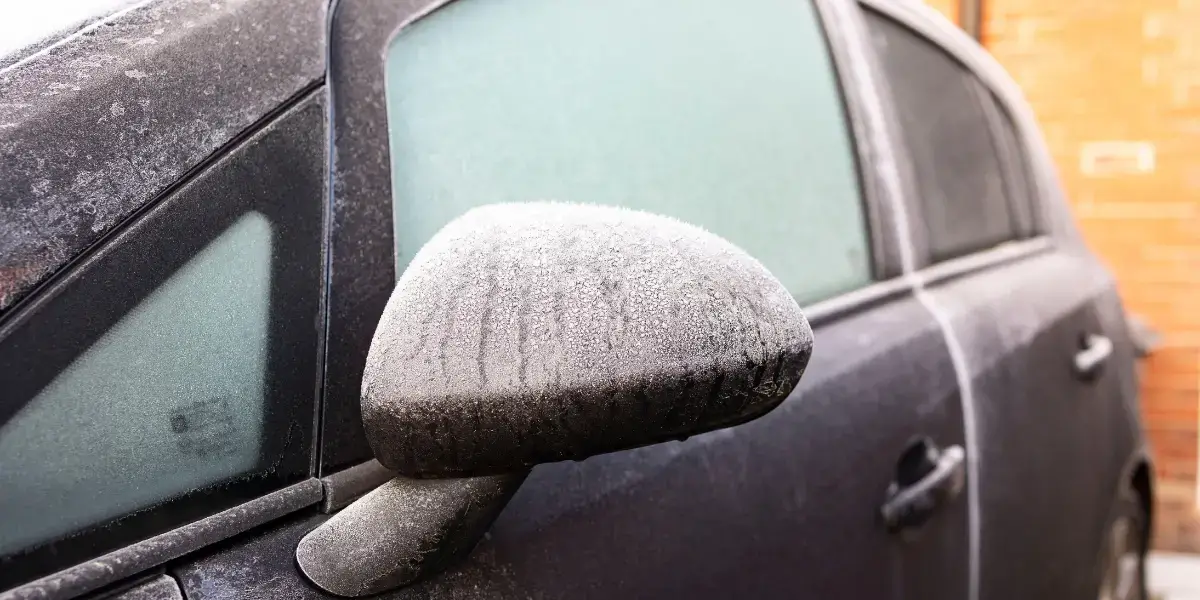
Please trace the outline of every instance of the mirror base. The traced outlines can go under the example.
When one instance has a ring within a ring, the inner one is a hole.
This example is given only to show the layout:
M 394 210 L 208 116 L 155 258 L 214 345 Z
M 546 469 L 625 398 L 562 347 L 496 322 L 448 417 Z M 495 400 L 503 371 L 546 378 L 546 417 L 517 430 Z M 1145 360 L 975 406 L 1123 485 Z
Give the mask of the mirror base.
M 458 479 L 415 479 L 396 477 L 356 501 L 305 536 L 296 547 L 296 560 L 303 574 L 321 589 L 340 596 L 353 597 L 372 595 L 404 586 L 436 573 L 466 556 L 474 547 L 528 475 L 528 470 L 521 473 Z

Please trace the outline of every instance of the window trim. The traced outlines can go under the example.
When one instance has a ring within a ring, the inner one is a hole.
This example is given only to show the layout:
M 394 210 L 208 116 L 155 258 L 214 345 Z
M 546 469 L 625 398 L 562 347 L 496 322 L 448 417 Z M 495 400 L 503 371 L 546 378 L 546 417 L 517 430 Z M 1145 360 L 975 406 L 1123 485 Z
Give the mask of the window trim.
M 322 501 L 323 487 L 319 479 L 309 478 L 217 513 L 135 543 L 121 547 L 97 558 L 74 565 L 0 593 L 1 600 L 24 598 L 68 599 L 90 592 L 237 535 L 281 517 L 318 504 Z
M 1082 245 L 1082 238 L 1067 208 L 1064 193 L 1048 147 L 1037 124 L 1036 118 L 1019 87 L 1000 64 L 975 40 L 924 3 L 889 0 L 857 0 L 860 6 L 871 9 L 912 30 L 940 48 L 963 65 L 993 94 L 1001 109 L 1007 110 L 1016 126 L 1019 147 L 1026 152 L 1033 191 L 1034 221 L 1041 226 L 1041 231 L 1069 245 Z
M 917 272 L 916 276 L 922 287 L 934 287 L 967 276 L 1005 265 L 1022 261 L 1046 253 L 1055 251 L 1056 245 L 1051 237 L 1043 235 L 1028 239 L 1008 241 L 989 248 L 949 259 L 928 267 Z
M 898 275 L 903 271 L 900 242 L 895 233 L 894 190 L 887 179 L 885 164 L 895 158 L 886 136 L 878 131 L 882 124 L 873 105 L 873 89 L 869 86 L 871 66 L 863 52 L 861 15 L 856 7 L 850 7 L 836 0 L 811 0 L 832 64 L 844 115 L 853 145 L 861 199 L 866 220 L 868 240 L 872 253 L 872 278 L 876 283 Z
M 881 193 L 881 202 L 886 206 L 887 224 L 883 233 L 892 239 L 892 274 L 897 275 L 913 270 L 917 258 L 927 253 L 924 231 L 909 215 L 920 214 L 919 197 L 911 191 L 913 178 L 912 169 L 906 153 L 897 152 L 896 141 L 901 133 L 899 120 L 889 100 L 890 93 L 880 60 L 872 45 L 863 7 L 856 3 L 846 3 L 830 0 L 816 0 L 844 37 L 852 83 L 855 105 L 861 108 L 860 115 L 865 126 L 862 130 L 863 140 L 869 140 L 871 174 Z
M 329 97 L 330 190 L 329 283 L 327 331 L 339 334 L 327 335 L 325 384 L 322 405 L 322 439 L 339 439 L 337 447 L 321 444 L 320 474 L 330 474 L 372 457 L 362 432 L 357 398 L 366 354 L 375 327 L 395 283 L 391 196 L 392 192 L 383 67 L 387 45 L 400 29 L 456 0 L 430 0 L 419 4 L 334 1 L 329 11 L 327 80 Z M 862 103 L 871 93 L 864 85 L 862 49 L 854 34 L 844 35 L 847 19 L 861 18 L 853 7 L 834 0 L 811 0 L 829 52 L 854 152 L 872 267 L 872 280 L 877 282 L 900 274 L 903 250 L 895 234 L 894 194 L 877 163 L 893 155 L 878 130 L 879 122 Z

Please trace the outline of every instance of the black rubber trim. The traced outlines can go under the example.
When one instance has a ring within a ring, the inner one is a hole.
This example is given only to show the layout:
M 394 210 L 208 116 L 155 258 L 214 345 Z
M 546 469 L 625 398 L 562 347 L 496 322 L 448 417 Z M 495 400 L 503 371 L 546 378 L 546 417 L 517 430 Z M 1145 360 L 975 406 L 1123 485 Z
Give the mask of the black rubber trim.
M 324 487 L 318 479 L 309 479 L 184 526 L 58 572 L 0 594 L 0 600 L 63 600 L 80 595 L 172 560 L 309 506 L 320 503 Z
M 322 504 L 322 513 L 331 513 L 343 508 L 361 496 L 396 477 L 396 473 L 385 468 L 376 459 L 371 460 L 327 476 L 321 479 L 324 489 L 324 500 Z

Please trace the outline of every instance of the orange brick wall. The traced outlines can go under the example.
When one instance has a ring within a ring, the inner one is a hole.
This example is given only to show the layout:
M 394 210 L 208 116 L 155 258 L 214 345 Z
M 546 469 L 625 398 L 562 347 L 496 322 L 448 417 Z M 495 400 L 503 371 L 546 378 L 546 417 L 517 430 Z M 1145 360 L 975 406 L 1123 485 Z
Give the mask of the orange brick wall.
M 935 8 L 953 22 L 958 22 L 959 6 L 959 0 L 927 0 L 928 4 Z
M 1196 513 L 1197 425 L 1200 396 L 1200 0 L 983 0 L 982 42 L 1019 82 L 1033 107 L 1051 149 L 1085 237 L 1116 273 L 1127 309 L 1142 316 L 1164 335 L 1165 346 L 1143 364 L 1142 410 L 1157 461 L 1160 519 L 1156 530 L 1158 547 L 1200 551 L 1200 521 Z

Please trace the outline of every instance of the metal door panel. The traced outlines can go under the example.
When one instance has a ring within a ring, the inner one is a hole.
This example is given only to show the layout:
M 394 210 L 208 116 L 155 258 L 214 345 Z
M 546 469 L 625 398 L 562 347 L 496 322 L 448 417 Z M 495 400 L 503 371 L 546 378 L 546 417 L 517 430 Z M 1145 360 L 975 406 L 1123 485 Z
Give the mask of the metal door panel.
M 1121 426 L 1120 405 L 1110 401 L 1121 396 L 1121 372 L 1112 364 L 1094 380 L 1086 381 L 1074 371 L 1073 360 L 1086 335 L 1117 335 L 1098 318 L 1093 304 L 1111 291 L 1111 282 L 1087 255 L 1052 249 L 929 287 L 930 293 L 947 314 L 969 369 L 977 435 L 975 446 L 980 508 L 980 599 L 1095 597 L 1096 562 L 1110 507 L 1131 438 L 1113 438 L 1114 427 Z

